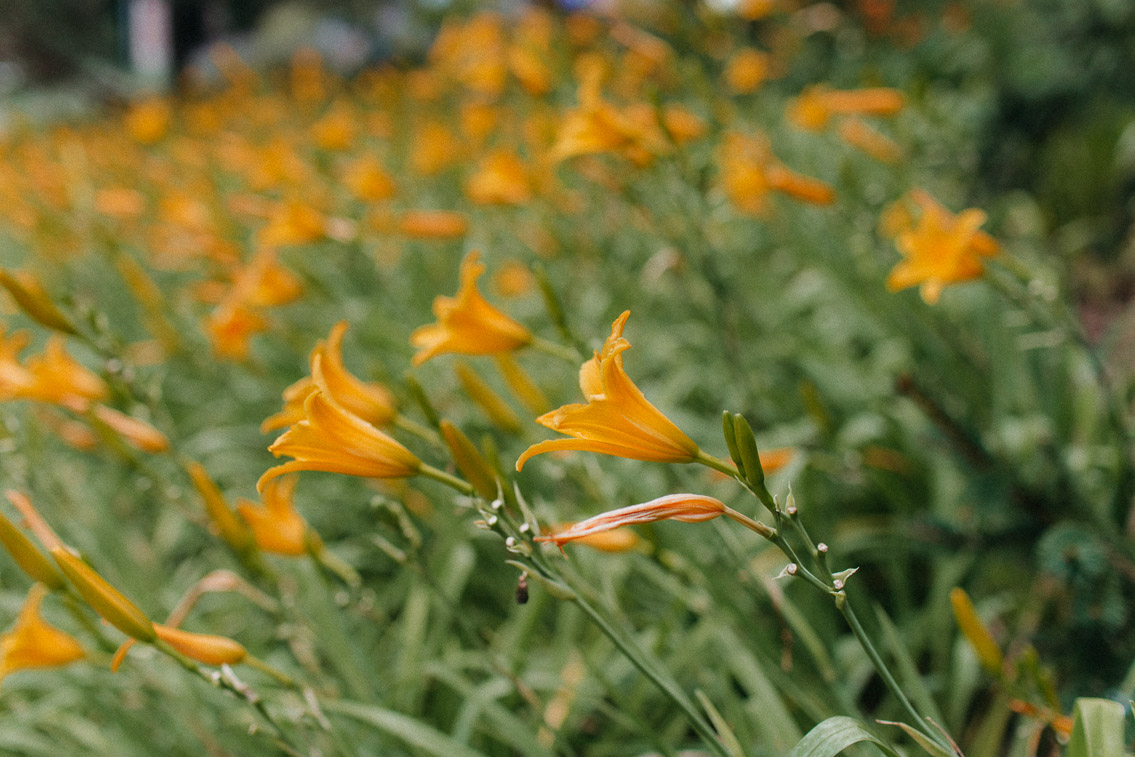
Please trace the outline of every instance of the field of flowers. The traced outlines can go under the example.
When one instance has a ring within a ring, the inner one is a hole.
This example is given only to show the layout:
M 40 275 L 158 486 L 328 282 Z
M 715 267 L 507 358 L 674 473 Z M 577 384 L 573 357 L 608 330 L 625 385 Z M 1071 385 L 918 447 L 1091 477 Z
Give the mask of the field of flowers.
M 844 4 L 746 0 L 727 11 L 682 2 L 616 17 L 537 10 L 447 18 L 424 60 L 338 76 L 306 49 L 285 70 L 255 71 L 224 46 L 171 96 L 147 96 L 78 120 L 15 128 L 0 141 L 0 596 L 0 753 L 15 755 L 434 755 L 438 757 L 593 755 L 912 755 L 1124 757 L 1135 685 L 1135 461 L 1131 414 L 1135 321 L 1127 307 L 1134 267 L 1135 107 L 1118 84 L 1135 47 L 1135 12 L 1124 3 L 1080 0 L 1041 24 L 1042 9 L 1015 2 L 928 3 L 916 14 L 883 0 Z M 1053 124 L 1055 102 L 1082 116 Z

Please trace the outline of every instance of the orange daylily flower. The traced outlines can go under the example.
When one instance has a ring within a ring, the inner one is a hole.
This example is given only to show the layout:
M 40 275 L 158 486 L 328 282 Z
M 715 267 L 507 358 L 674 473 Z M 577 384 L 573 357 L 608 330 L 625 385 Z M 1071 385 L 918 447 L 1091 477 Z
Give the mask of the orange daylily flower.
M 455 297 L 438 296 L 432 306 L 439 323 L 419 327 L 411 334 L 410 342 L 420 350 L 412 359 L 413 365 L 417 366 L 437 355 L 447 353 L 472 354 L 491 354 L 511 351 L 531 343 L 533 336 L 528 329 L 493 306 L 483 297 L 477 288 L 476 282 L 486 269 L 485 265 L 479 262 L 480 253 L 473 251 L 467 254 L 461 265 L 459 290 Z
M 124 125 L 129 135 L 139 142 L 147 145 L 155 143 L 164 137 L 170 126 L 172 119 L 172 111 L 169 103 L 163 99 L 152 98 L 134 104 L 124 116 Z
M 655 155 L 666 152 L 668 145 L 659 125 L 657 113 L 652 106 L 642 103 L 620 109 L 601 98 L 602 70 L 596 66 L 585 67 L 579 89 L 579 106 L 563 114 L 556 141 L 548 156 L 553 163 L 577 156 L 600 153 L 619 153 L 639 166 L 647 165 Z
M 353 161 L 344 168 L 342 175 L 342 181 L 359 200 L 366 202 L 373 202 L 388 199 L 394 196 L 397 190 L 394 180 L 384 168 L 379 160 L 372 156 L 364 156 Z
M 42 354 L 28 359 L 25 364 L 32 383 L 17 390 L 17 397 L 55 404 L 64 404 L 76 410 L 82 410 L 92 401 L 106 399 L 109 395 L 109 387 L 99 376 L 77 362 L 66 351 L 63 339 L 57 335 L 51 335 Z
M 650 523 L 666 519 L 695 523 L 711 520 L 727 513 L 727 509 L 721 501 L 704 495 L 684 494 L 671 494 L 651 501 L 622 508 L 601 514 L 575 524 L 564 530 L 534 538 L 538 542 L 551 542 L 559 547 L 568 542 L 583 538 L 593 537 L 626 526 Z
M 304 554 L 307 549 L 308 524 L 293 506 L 293 495 L 299 476 L 287 476 L 272 480 L 264 488 L 262 497 L 263 505 L 241 498 L 236 505 L 237 512 L 251 529 L 257 545 L 263 551 L 281 555 L 294 556 Z
M 463 214 L 453 211 L 408 211 L 401 216 L 398 222 L 398 231 L 407 236 L 423 239 L 451 239 L 464 236 L 468 229 L 468 221 Z
M 522 205 L 530 199 L 531 191 L 526 167 L 519 157 L 507 151 L 497 150 L 486 156 L 465 184 L 465 193 L 473 203 L 484 205 Z
M 269 323 L 258 311 L 247 304 L 230 298 L 217 307 L 206 320 L 204 326 L 216 357 L 239 361 L 247 359 L 250 347 L 249 343 L 252 336 L 269 329 Z
M 395 396 L 383 385 L 371 382 L 363 382 L 347 370 L 342 360 L 342 340 L 348 328 L 347 321 L 341 321 L 333 327 L 326 341 L 320 340 L 312 352 L 311 358 L 312 364 L 317 355 L 321 357 L 322 370 L 331 397 L 346 409 L 372 425 L 383 426 L 392 422 L 397 414 Z M 290 425 L 304 418 L 304 406 L 306 399 L 316 388 L 312 377 L 304 377 L 284 390 L 285 407 L 282 411 L 266 419 L 261 426 L 261 431 L 266 432 Z
M 902 158 L 902 151 L 898 144 L 873 128 L 860 118 L 850 118 L 841 122 L 838 128 L 838 134 L 848 144 L 883 162 L 894 163 Z
M 546 440 L 529 447 L 518 459 L 516 467 L 519 472 L 527 460 L 536 455 L 559 450 L 584 450 L 644 461 L 686 463 L 694 461 L 700 453 L 699 446 L 649 402 L 623 370 L 622 353 L 632 346 L 622 335 L 630 311 L 626 311 L 613 323 L 611 333 L 600 351 L 580 368 L 580 386 L 588 403 L 567 405 L 537 418 L 537 423 L 575 438 Z
M 979 278 L 985 269 L 981 258 L 995 255 L 1000 250 L 997 242 L 979 228 L 986 221 L 987 215 L 979 209 L 968 209 L 955 216 L 943 207 L 926 192 L 916 190 L 911 192 L 909 198 L 918 209 L 917 220 L 896 221 L 897 215 L 889 214 L 890 222 L 900 224 L 896 231 L 896 245 L 904 257 L 891 271 L 885 284 L 891 292 L 918 284 L 923 300 L 929 304 L 936 303 L 945 285 Z
M 276 456 L 288 455 L 296 459 L 265 471 L 257 483 L 257 490 L 262 493 L 267 483 L 278 476 L 295 471 L 316 470 L 373 478 L 401 478 L 416 475 L 422 467 L 421 461 L 404 446 L 346 409 L 333 398 L 323 373 L 321 355 L 316 355 L 312 362 L 312 377 L 316 386 L 304 403 L 305 417 L 293 425 L 268 448 Z
M 707 130 L 707 124 L 703 119 L 678 105 L 667 105 L 662 112 L 662 122 L 666 130 L 677 145 L 683 145 L 704 136 Z
M 769 54 L 748 46 L 737 51 L 730 59 L 723 73 L 726 84 L 733 93 L 740 94 L 746 94 L 754 92 L 769 78 L 771 63 Z
M 854 90 L 833 90 L 824 85 L 818 84 L 806 88 L 788 105 L 787 116 L 797 127 L 810 131 L 819 131 L 825 128 L 832 117 L 838 115 L 858 115 L 891 116 L 899 112 L 905 104 L 905 97 L 901 91 L 888 88 L 869 88 Z
M 72 636 L 48 624 L 40 615 L 40 607 L 49 590 L 42 584 L 36 583 L 30 590 L 13 628 L 0 637 L 0 680 L 12 673 L 20 670 L 63 666 L 85 657 L 85 652 L 79 642 Z
M 831 204 L 835 197 L 833 188 L 822 181 L 796 173 L 781 164 L 773 153 L 767 139 L 762 135 L 749 135 L 733 132 L 727 134 L 721 148 L 720 164 L 722 181 L 726 195 L 740 212 L 750 215 L 760 216 L 768 211 L 770 191 L 777 191 L 809 204 Z

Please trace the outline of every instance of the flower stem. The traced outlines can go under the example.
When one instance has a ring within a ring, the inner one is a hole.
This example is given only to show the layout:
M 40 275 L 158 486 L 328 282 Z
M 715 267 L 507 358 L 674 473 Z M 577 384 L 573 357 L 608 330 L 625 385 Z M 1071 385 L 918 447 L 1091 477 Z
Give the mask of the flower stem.
M 450 487 L 465 495 L 470 496 L 474 495 L 474 490 L 472 486 L 466 482 L 446 472 L 427 464 L 423 463 L 418 472 L 419 474 L 437 481 Z
M 529 346 L 544 353 L 557 357 L 573 364 L 580 362 L 581 358 L 580 354 L 573 348 L 569 347 L 538 337 L 534 337 Z
M 844 590 L 832 593 L 837 608 L 844 617 L 860 645 L 864 649 L 876 670 L 891 693 L 914 721 L 914 725 L 934 742 L 950 752 L 954 751 L 953 747 L 945 741 L 941 734 L 935 729 L 930 727 L 927 722 L 918 712 L 900 687 L 860 622 L 849 601 Z

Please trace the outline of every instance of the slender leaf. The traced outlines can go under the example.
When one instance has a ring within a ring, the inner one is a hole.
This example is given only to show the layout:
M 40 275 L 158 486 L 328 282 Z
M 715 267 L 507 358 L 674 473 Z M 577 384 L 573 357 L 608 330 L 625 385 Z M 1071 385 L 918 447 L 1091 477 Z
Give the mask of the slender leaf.
M 897 753 L 863 726 L 860 722 L 846 716 L 836 716 L 823 721 L 816 726 L 803 737 L 790 752 L 788 757 L 833 757 L 854 744 L 864 742 L 873 744 L 892 757 L 897 757 Z
M 347 716 L 368 724 L 406 743 L 438 757 L 485 757 L 484 754 L 411 717 L 394 711 L 371 705 L 348 701 L 330 701 L 322 703 L 325 710 Z

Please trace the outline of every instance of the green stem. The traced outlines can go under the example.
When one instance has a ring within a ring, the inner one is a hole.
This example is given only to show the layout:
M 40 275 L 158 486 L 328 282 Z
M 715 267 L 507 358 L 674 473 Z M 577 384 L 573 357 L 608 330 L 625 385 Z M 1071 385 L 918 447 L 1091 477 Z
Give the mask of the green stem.
M 466 482 L 441 470 L 427 464 L 422 463 L 418 473 L 448 486 L 465 495 L 471 496 L 475 493 L 473 487 Z
M 538 337 L 534 337 L 529 346 L 537 350 L 564 360 L 570 363 L 575 364 L 581 362 L 581 355 L 573 348 L 569 347 Z
M 430 428 L 411 419 L 401 414 L 397 414 L 393 421 L 393 425 L 397 428 L 419 437 L 433 446 L 439 449 L 443 449 L 444 447 L 441 437 L 434 431 Z
M 284 687 L 296 690 L 300 690 L 299 684 L 291 677 L 260 659 L 247 654 L 242 662 L 250 667 L 266 674 L 278 681 Z
M 950 752 L 954 751 L 953 747 L 945 741 L 942 735 L 928 724 L 925 718 L 920 715 L 899 685 L 861 624 L 848 599 L 846 592 L 841 590 L 832 594 L 837 608 L 844 617 L 856 638 L 891 693 L 914 721 L 914 725 L 934 742 Z
M 573 600 L 614 644 L 623 654 L 633 664 L 681 709 L 712 752 L 719 757 L 730 757 L 729 753 L 721 743 L 715 731 L 681 689 L 672 681 L 668 679 L 645 660 L 645 655 L 630 640 L 623 637 L 596 608 L 577 594 Z

